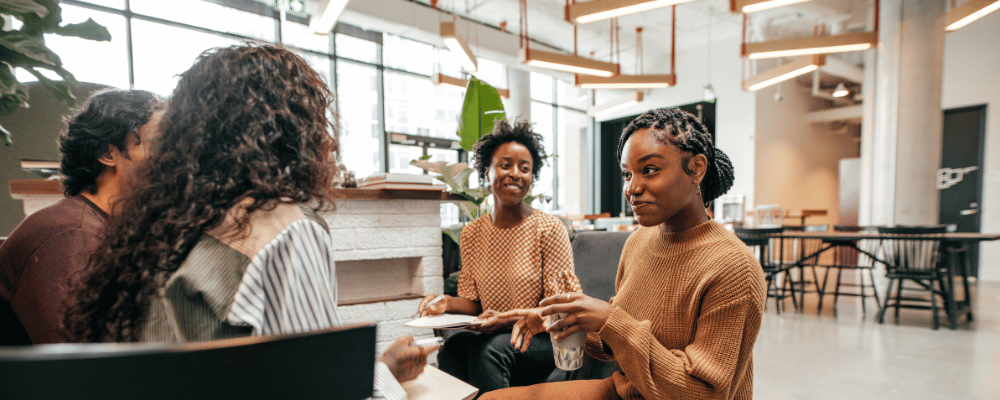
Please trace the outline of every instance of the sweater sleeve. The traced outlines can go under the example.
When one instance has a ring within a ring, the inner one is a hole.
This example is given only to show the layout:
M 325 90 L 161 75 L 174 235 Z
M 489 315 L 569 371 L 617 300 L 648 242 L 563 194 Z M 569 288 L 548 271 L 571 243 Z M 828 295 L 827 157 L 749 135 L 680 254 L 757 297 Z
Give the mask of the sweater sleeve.
M 662 345 L 652 333 L 650 321 L 639 321 L 617 306 L 606 324 L 599 333 L 599 337 L 613 350 L 619 365 L 634 387 L 647 399 L 686 398 L 713 399 L 729 398 L 732 380 L 737 374 L 736 368 L 742 348 L 753 346 L 762 316 L 761 310 L 752 294 L 748 293 L 721 304 L 711 305 L 700 314 L 697 324 L 698 328 L 692 343 L 681 349 L 669 349 Z
M 572 249 L 565 226 L 553 216 L 553 222 L 549 224 L 548 229 L 542 233 L 542 239 L 540 245 L 544 288 L 543 299 L 558 294 L 581 291 L 581 286 L 578 278 L 575 274 Z
M 67 280 L 75 273 L 85 268 L 89 258 L 97 246 L 99 237 L 82 228 L 70 229 L 51 237 L 37 248 L 25 265 L 10 303 L 12 309 L 18 317 L 33 344 L 58 343 L 63 340 L 60 335 L 62 318 L 61 307 L 66 294 Z

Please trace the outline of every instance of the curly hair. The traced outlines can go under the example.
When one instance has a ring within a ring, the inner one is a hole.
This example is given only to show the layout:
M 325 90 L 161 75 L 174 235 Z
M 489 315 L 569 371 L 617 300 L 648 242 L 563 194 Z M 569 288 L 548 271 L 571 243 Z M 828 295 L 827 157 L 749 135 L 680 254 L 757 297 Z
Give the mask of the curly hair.
M 317 210 L 328 205 L 332 177 L 336 172 L 334 157 L 338 147 L 335 126 L 327 116 L 334 98 L 330 90 L 302 58 L 285 49 L 266 45 L 248 45 L 209 50 L 201 54 L 192 67 L 182 74 L 160 126 L 161 132 L 154 152 L 137 171 L 134 185 L 120 205 L 120 211 L 108 223 L 105 237 L 91 259 L 87 269 L 70 294 L 64 321 L 67 339 L 78 342 L 136 341 L 159 285 L 178 269 L 204 232 L 221 223 L 229 210 L 247 198 L 250 204 L 237 222 L 238 230 L 245 236 L 249 217 L 256 209 L 271 210 L 280 203 L 308 203 Z
M 85 190 L 95 194 L 97 190 L 96 178 L 105 170 L 106 166 L 98 161 L 108 150 L 109 145 L 116 147 L 128 157 L 126 142 L 130 135 L 137 135 L 138 128 L 148 123 L 153 113 L 163 107 L 163 101 L 156 95 L 148 91 L 136 90 L 104 89 L 93 94 L 73 115 L 66 118 L 67 130 L 60 135 L 58 142 L 62 158 L 60 169 L 65 196 L 74 196 Z
M 488 187 L 488 182 L 485 177 L 487 171 L 490 166 L 494 152 L 503 144 L 511 142 L 516 142 L 526 147 L 532 156 L 532 173 L 533 181 L 538 180 L 543 162 L 547 155 L 544 148 L 541 135 L 534 133 L 530 122 L 523 120 L 515 121 L 513 125 L 504 120 L 497 120 L 492 133 L 482 137 L 476 142 L 473 150 L 475 162 L 474 166 L 479 175 L 480 183 L 483 187 Z
M 693 115 L 678 108 L 659 108 L 647 112 L 632 120 L 624 130 L 620 138 L 617 149 L 617 158 L 620 163 L 625 143 L 632 134 L 639 130 L 651 128 L 654 135 L 661 143 L 674 145 L 684 152 L 688 152 L 692 155 L 703 154 L 708 159 L 706 174 L 701 183 L 702 198 L 706 207 L 713 201 L 731 188 L 734 181 L 734 170 L 731 162 L 726 154 L 714 146 L 711 136 L 705 126 Z M 684 171 L 689 175 L 695 172 L 688 167 L 687 157 L 682 164 Z

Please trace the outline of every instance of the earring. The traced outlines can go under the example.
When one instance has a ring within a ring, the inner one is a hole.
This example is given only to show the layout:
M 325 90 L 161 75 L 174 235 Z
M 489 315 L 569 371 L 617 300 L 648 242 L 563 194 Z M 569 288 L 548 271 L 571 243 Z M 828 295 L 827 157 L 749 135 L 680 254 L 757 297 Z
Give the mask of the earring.
M 700 190 L 700 185 L 696 185 L 697 193 L 697 194 L 700 198 L 702 195 L 701 188 Z

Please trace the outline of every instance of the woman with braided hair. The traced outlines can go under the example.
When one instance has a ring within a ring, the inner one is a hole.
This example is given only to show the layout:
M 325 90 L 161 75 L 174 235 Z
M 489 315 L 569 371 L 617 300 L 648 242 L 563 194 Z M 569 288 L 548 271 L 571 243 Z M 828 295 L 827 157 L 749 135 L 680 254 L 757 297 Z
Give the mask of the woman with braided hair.
M 542 300 L 542 316 L 565 312 L 569 315 L 546 328 L 554 341 L 580 331 L 587 332 L 586 352 L 599 360 L 615 360 L 622 371 L 606 379 L 549 383 L 488 393 L 483 399 L 522 399 L 545 398 L 576 399 L 752 399 L 752 349 L 762 320 L 765 291 L 763 271 L 753 256 L 737 237 L 707 216 L 706 205 L 732 187 L 733 169 L 728 157 L 714 146 L 707 130 L 694 116 L 675 108 L 648 111 L 631 122 L 620 137 L 618 151 L 625 195 L 642 227 L 631 235 L 624 246 L 616 276 L 616 295 L 609 303 L 578 293 L 553 296 Z M 515 316 L 521 311 L 513 311 L 499 317 Z

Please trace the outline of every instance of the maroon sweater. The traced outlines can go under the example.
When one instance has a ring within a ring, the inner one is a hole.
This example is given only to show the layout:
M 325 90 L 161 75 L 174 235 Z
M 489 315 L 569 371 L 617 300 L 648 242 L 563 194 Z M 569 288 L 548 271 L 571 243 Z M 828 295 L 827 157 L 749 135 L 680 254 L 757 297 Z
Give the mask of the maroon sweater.
M 66 198 L 27 217 L 0 247 L 0 335 L 0 344 L 27 344 L 54 343 L 62 341 L 59 328 L 62 318 L 61 309 L 67 288 L 66 281 L 71 275 L 84 268 L 99 242 L 109 215 L 81 195 Z

